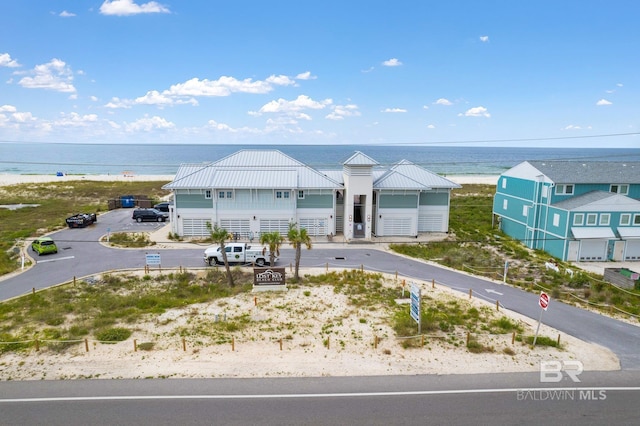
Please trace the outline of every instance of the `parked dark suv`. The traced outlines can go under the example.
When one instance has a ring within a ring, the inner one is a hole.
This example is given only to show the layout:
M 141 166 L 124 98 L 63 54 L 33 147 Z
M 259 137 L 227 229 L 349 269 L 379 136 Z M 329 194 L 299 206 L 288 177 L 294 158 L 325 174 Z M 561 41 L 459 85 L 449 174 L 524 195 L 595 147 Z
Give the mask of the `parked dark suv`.
M 172 204 L 169 202 L 162 202 L 157 204 L 156 205 L 155 203 L 154 208 L 162 212 L 169 212 L 169 206 Z
M 132 219 L 136 220 L 137 222 L 148 221 L 153 221 L 162 222 L 166 221 L 169 217 L 169 215 L 158 210 L 153 208 L 147 209 L 137 209 L 133 211 Z

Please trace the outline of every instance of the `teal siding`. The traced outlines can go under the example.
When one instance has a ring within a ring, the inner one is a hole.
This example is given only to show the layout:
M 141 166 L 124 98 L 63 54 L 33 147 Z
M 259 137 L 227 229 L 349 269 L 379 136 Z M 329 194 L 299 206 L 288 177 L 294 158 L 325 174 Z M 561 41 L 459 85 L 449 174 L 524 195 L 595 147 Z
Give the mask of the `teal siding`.
M 424 206 L 448 206 L 449 202 L 449 193 L 444 193 L 442 192 L 438 193 L 424 192 L 420 192 L 419 205 Z
M 213 204 L 213 200 L 205 198 L 204 193 L 200 194 L 195 194 L 175 193 L 175 203 L 178 208 L 212 208 Z
M 333 194 L 324 194 L 320 195 L 310 194 L 305 194 L 304 199 L 297 199 L 297 208 L 333 208 Z M 297 192 L 296 195 L 297 198 Z
M 388 194 L 380 194 L 378 198 L 378 204 L 379 208 L 416 208 L 418 204 L 418 193 L 414 194 L 400 194 L 396 195 Z

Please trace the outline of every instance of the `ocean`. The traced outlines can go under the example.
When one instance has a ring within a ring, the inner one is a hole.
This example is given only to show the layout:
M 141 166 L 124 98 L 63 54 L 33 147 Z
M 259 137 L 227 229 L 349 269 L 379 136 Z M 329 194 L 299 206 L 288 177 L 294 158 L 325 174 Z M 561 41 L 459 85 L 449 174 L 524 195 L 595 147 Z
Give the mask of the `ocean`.
M 381 164 L 387 166 L 405 159 L 441 175 L 497 175 L 526 160 L 617 161 L 640 161 L 640 148 L 533 148 L 511 147 L 448 147 L 384 145 L 268 145 L 142 144 L 64 144 L 42 143 L 0 143 L 0 174 L 55 174 L 59 172 L 67 174 L 109 174 L 168 175 L 175 174 L 181 163 L 199 163 L 216 161 L 241 149 L 277 149 L 299 161 L 318 169 L 340 169 L 342 163 L 356 151 L 361 151 Z

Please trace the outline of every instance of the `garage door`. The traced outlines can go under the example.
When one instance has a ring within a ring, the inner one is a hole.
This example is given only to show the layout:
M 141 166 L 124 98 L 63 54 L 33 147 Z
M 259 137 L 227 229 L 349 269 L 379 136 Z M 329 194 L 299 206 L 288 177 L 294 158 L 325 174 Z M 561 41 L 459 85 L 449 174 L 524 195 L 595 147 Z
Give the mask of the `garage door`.
M 444 216 L 441 214 L 421 214 L 418 218 L 418 232 L 446 232 L 446 229 L 444 229 Z
M 625 260 L 640 260 L 640 239 L 636 239 L 632 240 L 626 240 L 625 256 Z
M 207 223 L 210 220 L 204 219 L 183 219 L 183 236 L 208 236 L 211 234 L 207 228 Z
M 260 222 L 260 233 L 264 233 L 278 231 L 281 235 L 286 236 L 288 232 L 289 226 L 289 221 L 286 219 L 261 219 Z
M 607 240 L 581 240 L 579 260 L 584 261 L 604 261 L 606 258 L 606 252 Z
M 411 236 L 411 218 L 385 218 L 383 228 L 384 236 Z
M 323 218 L 300 218 L 300 228 L 303 228 L 307 230 L 307 234 L 311 236 L 326 236 L 328 233 L 327 220 Z
M 248 219 L 220 219 L 220 227 L 226 230 L 230 233 L 239 234 L 240 238 L 248 238 L 250 231 L 250 223 Z

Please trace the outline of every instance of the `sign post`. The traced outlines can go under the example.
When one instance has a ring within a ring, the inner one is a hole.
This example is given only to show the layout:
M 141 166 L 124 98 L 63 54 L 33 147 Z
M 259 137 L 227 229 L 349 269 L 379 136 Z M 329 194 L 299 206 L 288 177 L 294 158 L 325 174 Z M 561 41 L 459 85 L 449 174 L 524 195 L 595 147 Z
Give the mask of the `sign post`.
M 533 342 L 533 346 L 535 346 L 541 322 L 542 317 L 542 313 L 547 310 L 549 303 L 549 297 L 545 292 L 541 292 L 538 302 L 541 309 L 540 314 L 540 315 Z
M 410 298 L 411 298 L 410 313 L 411 317 L 418 323 L 418 334 L 421 334 L 421 323 L 420 319 L 421 315 L 420 309 L 421 303 L 421 290 L 415 283 L 411 283 Z

